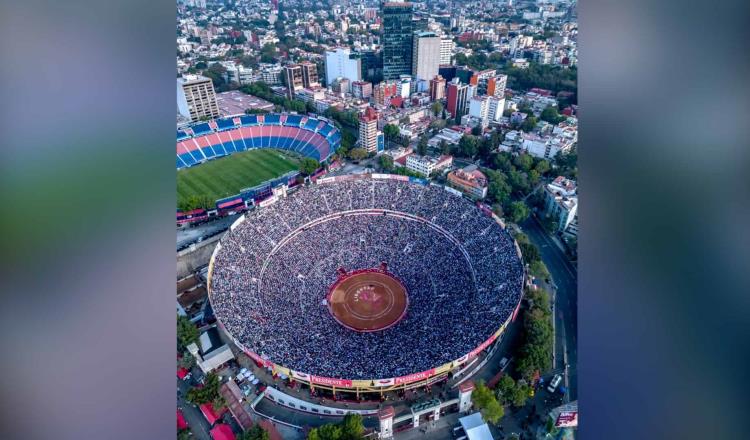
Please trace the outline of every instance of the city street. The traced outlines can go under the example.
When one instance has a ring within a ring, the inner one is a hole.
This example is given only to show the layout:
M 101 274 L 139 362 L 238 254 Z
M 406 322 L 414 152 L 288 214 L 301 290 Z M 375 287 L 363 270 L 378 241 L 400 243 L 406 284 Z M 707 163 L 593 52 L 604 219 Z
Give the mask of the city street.
M 177 406 L 181 409 L 190 430 L 193 434 L 194 438 L 201 440 L 212 440 L 209 433 L 210 427 L 208 422 L 197 407 L 184 400 L 185 395 L 190 388 L 187 382 L 179 379 L 177 379 L 178 394 L 177 399 Z
M 553 282 L 557 287 L 555 295 L 551 298 L 554 302 L 555 318 L 555 364 L 553 368 L 559 372 L 564 371 L 567 362 L 568 368 L 565 383 L 569 390 L 566 400 L 577 400 L 577 269 L 573 267 L 564 253 L 552 240 L 535 217 L 532 216 L 520 225 L 522 230 L 529 238 L 532 243 L 538 247 L 543 260 L 549 271 Z

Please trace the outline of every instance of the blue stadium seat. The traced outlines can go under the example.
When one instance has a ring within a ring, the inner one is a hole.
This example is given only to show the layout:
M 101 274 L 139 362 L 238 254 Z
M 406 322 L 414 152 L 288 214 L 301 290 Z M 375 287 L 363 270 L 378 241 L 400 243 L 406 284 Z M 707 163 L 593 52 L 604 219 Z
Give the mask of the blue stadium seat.
M 295 127 L 299 127 L 300 124 L 302 119 L 302 116 L 298 115 L 288 115 L 285 123 L 283 124 L 286 126 Z
M 217 119 L 216 122 L 219 129 L 220 130 L 225 130 L 234 127 L 234 123 L 232 119 Z
M 178 156 L 182 159 L 182 161 L 188 166 L 190 166 L 196 163 L 195 159 L 193 157 L 190 153 L 185 153 Z
M 242 116 L 240 117 L 241 125 L 246 127 L 247 126 L 257 126 L 258 124 L 257 116 L 255 115 L 245 115 L 247 116 Z
M 210 158 L 215 156 L 216 155 L 213 149 L 209 146 L 201 149 L 201 150 L 206 157 L 206 158 Z
M 315 131 L 315 129 L 319 123 L 320 122 L 316 119 L 312 118 L 308 118 L 308 119 L 303 128 L 310 131 Z
M 329 135 L 333 129 L 334 128 L 327 124 L 319 131 L 320 134 L 325 137 Z
M 202 123 L 196 125 L 192 127 L 193 131 L 196 136 L 199 135 L 211 132 L 212 131 L 208 123 Z
M 281 125 L 280 116 L 279 114 L 266 114 L 264 118 L 264 125 Z

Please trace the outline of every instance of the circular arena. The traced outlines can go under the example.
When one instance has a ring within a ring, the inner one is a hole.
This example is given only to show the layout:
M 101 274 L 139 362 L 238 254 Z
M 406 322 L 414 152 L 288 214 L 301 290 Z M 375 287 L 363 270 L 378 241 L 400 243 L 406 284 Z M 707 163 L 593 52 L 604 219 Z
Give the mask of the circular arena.
M 259 364 L 312 386 L 363 391 L 383 391 L 431 383 L 462 367 L 490 346 L 498 337 L 517 312 L 522 294 L 523 268 L 518 247 L 499 219 L 486 209 L 445 188 L 412 178 L 379 174 L 325 178 L 251 212 L 234 223 L 214 250 L 209 269 L 209 298 L 219 323 L 236 344 Z

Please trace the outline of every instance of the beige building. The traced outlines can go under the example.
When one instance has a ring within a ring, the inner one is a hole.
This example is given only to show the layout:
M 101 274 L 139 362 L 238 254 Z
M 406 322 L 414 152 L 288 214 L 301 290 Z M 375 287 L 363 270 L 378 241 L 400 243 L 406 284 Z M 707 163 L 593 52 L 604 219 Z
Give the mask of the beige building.
M 482 199 L 486 196 L 488 188 L 488 183 L 486 177 L 482 172 L 478 170 L 476 165 L 470 165 L 464 168 L 449 172 L 447 179 L 450 186 L 455 188 L 472 198 L 477 199 Z
M 177 79 L 177 103 L 178 113 L 192 122 L 219 117 L 220 114 L 215 92 L 211 79 L 198 75 L 186 75 Z
M 364 113 L 359 118 L 359 139 L 360 147 L 366 149 L 369 153 L 377 152 L 378 120 L 377 114 L 372 107 L 368 107 Z
M 405 165 L 408 170 L 422 175 L 426 177 L 430 177 L 434 173 L 442 170 L 451 166 L 453 161 L 452 155 L 444 155 L 437 158 L 426 156 L 421 156 L 414 154 L 412 154 L 406 157 Z
M 412 76 L 419 79 L 428 81 L 437 75 L 440 62 L 441 39 L 435 34 L 431 32 L 420 32 L 414 34 L 413 41 Z

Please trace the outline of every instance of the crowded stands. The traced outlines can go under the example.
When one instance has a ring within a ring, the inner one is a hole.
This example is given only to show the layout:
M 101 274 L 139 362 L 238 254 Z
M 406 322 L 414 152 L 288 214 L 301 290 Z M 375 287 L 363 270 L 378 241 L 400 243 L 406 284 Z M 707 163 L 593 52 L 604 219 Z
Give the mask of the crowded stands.
M 436 185 L 423 185 L 401 180 L 366 178 L 329 182 L 306 187 L 266 207 L 247 213 L 247 219 L 225 234 L 214 257 L 210 285 L 210 298 L 215 312 L 227 331 L 248 350 L 297 372 L 320 376 L 351 379 L 393 378 L 427 370 L 465 356 L 494 334 L 509 318 L 522 297 L 523 268 L 512 237 L 496 221 L 471 202 Z M 348 271 L 378 267 L 382 261 L 403 283 L 410 298 L 405 318 L 392 327 L 379 332 L 359 333 L 340 326 L 330 314 L 325 302 L 329 288 L 336 280 L 338 267 Z

